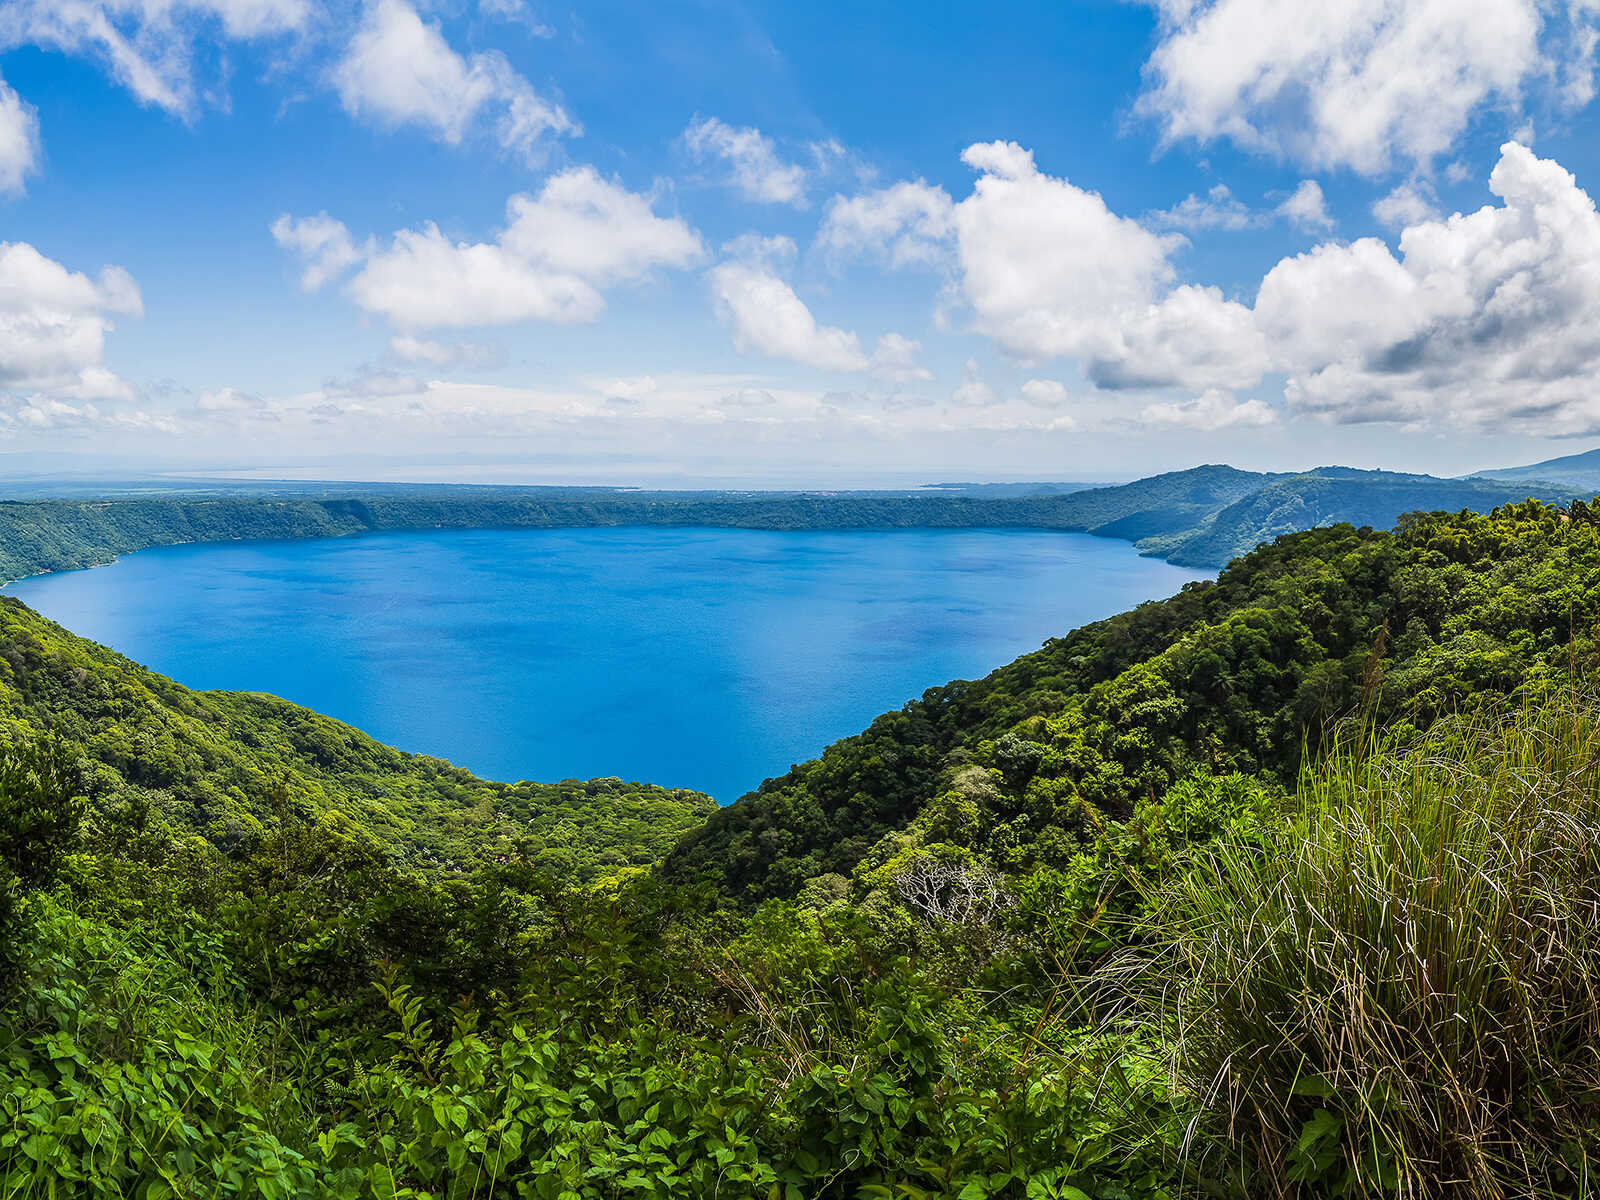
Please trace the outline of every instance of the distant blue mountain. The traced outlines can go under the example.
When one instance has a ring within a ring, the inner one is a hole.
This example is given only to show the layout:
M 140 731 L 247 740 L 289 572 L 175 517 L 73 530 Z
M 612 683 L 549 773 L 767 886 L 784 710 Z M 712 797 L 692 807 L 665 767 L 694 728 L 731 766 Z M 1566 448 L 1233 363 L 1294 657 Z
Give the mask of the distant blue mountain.
M 1600 448 L 1557 458 L 1524 466 L 1496 469 L 1477 472 L 1472 478 L 1498 480 L 1528 480 L 1552 483 L 1600 494 Z

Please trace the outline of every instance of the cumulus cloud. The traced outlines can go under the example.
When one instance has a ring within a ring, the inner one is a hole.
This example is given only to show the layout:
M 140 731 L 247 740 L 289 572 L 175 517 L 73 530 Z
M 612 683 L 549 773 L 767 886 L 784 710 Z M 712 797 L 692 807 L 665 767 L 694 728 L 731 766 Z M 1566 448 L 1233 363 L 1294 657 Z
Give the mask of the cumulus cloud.
M 26 178 L 37 169 L 40 150 L 38 121 L 34 108 L 23 101 L 11 86 L 0 79 L 0 194 L 18 195 L 23 191 Z
M 1289 375 L 1286 397 L 1298 410 L 1322 413 L 1338 420 L 1433 421 L 1443 424 L 1528 429 L 1546 434 L 1591 433 L 1600 428 L 1600 400 L 1593 387 L 1600 356 L 1600 224 L 1593 201 L 1564 168 L 1516 143 L 1506 143 L 1488 185 L 1501 204 L 1411 225 L 1399 237 L 1399 258 L 1375 238 L 1323 247 L 1280 263 L 1264 278 L 1256 304 L 1257 321 Z
M 806 174 L 803 168 L 780 157 L 772 140 L 756 129 L 735 127 L 715 117 L 706 118 L 696 117 L 685 130 L 682 140 L 692 156 L 698 160 L 717 159 L 727 167 L 727 182 L 748 200 L 804 207 Z
M 954 225 L 954 204 L 944 189 L 917 179 L 848 197 L 836 196 L 831 201 L 815 243 L 835 263 L 855 258 L 881 261 L 894 268 L 939 265 L 949 257 Z
M 343 106 L 351 115 L 368 118 L 385 127 L 418 126 L 445 143 L 458 144 L 470 129 L 492 112 L 495 137 L 505 149 L 528 155 L 546 136 L 576 134 L 580 128 L 559 104 L 540 96 L 498 51 L 463 56 L 450 47 L 437 24 L 427 22 L 404 0 L 375 0 L 331 75 Z
M 1313 231 L 1327 231 L 1333 227 L 1334 222 L 1326 207 L 1325 197 L 1321 187 L 1315 180 L 1307 179 L 1301 181 L 1294 192 L 1287 197 L 1278 207 L 1277 212 L 1298 229 Z
M 969 358 L 964 365 L 962 382 L 952 391 L 951 400 L 953 404 L 963 407 L 988 407 L 996 404 L 997 396 L 993 388 L 983 380 L 980 366 L 976 360 Z
M 473 243 L 451 240 L 434 225 L 396 232 L 388 246 L 371 245 L 356 250 L 361 265 L 345 290 L 364 310 L 382 315 L 401 331 L 539 321 L 565 323 L 594 320 L 605 307 L 604 289 L 647 277 L 655 268 L 683 268 L 697 262 L 704 252 L 699 235 L 680 218 L 656 216 L 650 195 L 631 192 L 588 167 L 573 167 L 549 178 L 536 196 L 517 194 L 507 202 L 507 225 L 494 241 Z M 305 257 L 316 282 L 326 281 L 328 246 L 334 263 L 345 259 L 349 234 L 280 217 L 281 242 Z
M 1061 382 L 1050 379 L 1029 379 L 1023 383 L 1020 390 L 1023 398 L 1032 404 L 1042 407 L 1055 407 L 1064 404 L 1068 398 L 1068 390 Z
M 718 314 L 731 331 L 736 348 L 745 353 L 754 352 L 828 370 L 853 371 L 867 370 L 871 364 L 855 333 L 819 324 L 789 283 L 779 276 L 773 260 L 785 251 L 792 258 L 793 244 L 786 239 L 772 239 L 776 244 L 761 254 L 751 254 L 721 262 L 709 272 L 709 281 Z
M 922 348 L 919 342 L 896 333 L 888 333 L 879 338 L 870 362 L 870 368 L 874 377 L 891 383 L 906 383 L 933 379 L 932 372 L 917 362 L 916 357 Z
M 14 436 L 20 433 L 36 433 L 88 435 L 98 432 L 155 432 L 169 434 L 179 432 L 179 424 L 168 414 L 122 408 L 104 408 L 91 401 L 76 403 L 41 393 L 6 400 L 0 399 L 0 434 Z
M 738 351 L 786 359 L 822 369 L 852 372 L 869 370 L 886 381 L 905 382 L 932 377 L 914 358 L 921 344 L 893 332 L 882 336 L 869 357 L 855 333 L 819 323 L 782 273 L 797 253 L 793 242 L 785 237 L 764 238 L 744 237 L 723 248 L 730 256 L 707 273 L 717 314 L 729 328 Z
M 195 407 L 202 412 L 211 413 L 242 413 L 255 412 L 265 408 L 265 402 L 260 396 L 231 387 L 224 387 L 219 389 L 202 393 L 196 401 Z
M 370 248 L 358 249 L 344 224 L 323 212 L 315 216 L 296 219 L 284 213 L 271 225 L 271 234 L 280 246 L 295 253 L 303 262 L 301 284 L 304 290 L 313 292 L 360 262 Z
M 94 59 L 141 102 L 184 117 L 193 113 L 199 92 L 194 79 L 197 40 L 216 31 L 229 39 L 251 39 L 305 29 L 314 14 L 309 0 L 25 0 L 12 0 L 0 9 L 0 47 L 36 45 Z
M 1099 195 L 1037 171 L 1031 153 L 1011 142 L 970 146 L 961 158 L 980 172 L 972 194 L 955 207 L 955 218 L 963 290 L 976 315 L 978 327 L 1018 356 L 1040 358 L 1060 356 L 1092 357 L 1113 351 L 1120 343 L 1120 313 L 1147 305 L 1175 275 L 1168 255 L 1182 243 L 1180 236 L 1155 234 L 1134 220 L 1112 214 Z
M 1088 375 L 1098 387 L 1108 389 L 1183 387 L 1247 387 L 1255 383 L 1270 366 L 1265 340 L 1258 331 L 1250 308 L 1225 298 L 1218 288 L 1183 284 L 1157 302 L 1123 311 L 1116 346 L 1088 360 Z
M 332 399 L 359 399 L 364 400 L 391 397 L 420 395 L 428 390 L 427 383 L 414 375 L 367 365 L 349 377 L 324 380 L 323 395 Z
M 1257 399 L 1238 400 L 1221 390 L 1209 389 L 1197 397 L 1189 401 L 1158 403 L 1145 407 L 1141 414 L 1143 421 L 1151 425 L 1163 425 L 1209 432 L 1231 427 L 1258 427 L 1274 423 L 1277 418 L 1274 409 Z
M 104 367 L 104 341 L 115 316 L 140 316 L 143 312 L 142 298 L 133 277 L 118 267 L 107 267 L 95 278 L 70 270 L 25 243 L 0 243 L 0 389 L 15 392 L 34 392 L 65 400 L 128 399 L 132 394 L 126 383 Z
M 1287 408 L 1343 422 L 1392 421 L 1447 427 L 1504 427 L 1548 434 L 1600 431 L 1600 400 L 1592 386 L 1600 360 L 1600 220 L 1590 198 L 1563 167 L 1514 142 L 1504 145 L 1488 186 L 1500 202 L 1467 215 L 1413 220 L 1398 237 L 1398 254 L 1378 238 L 1326 243 L 1277 263 L 1262 279 L 1252 304 L 1229 298 L 1214 287 L 1176 283 L 1170 256 L 1179 243 L 1109 211 L 1098 196 L 1040 173 L 1026 152 L 1015 146 L 977 146 L 966 158 L 985 169 L 971 196 L 955 206 L 962 287 L 976 327 L 1023 360 L 1077 359 L 1098 389 L 1189 391 L 1200 398 L 1146 406 L 1146 420 L 1198 428 L 1265 423 L 1276 410 L 1231 397 L 1273 375 L 1284 376 Z
M 1585 0 L 1562 4 L 1571 20 L 1546 24 L 1541 0 L 1355 0 L 1309 7 L 1270 0 L 1151 0 L 1160 15 L 1159 41 L 1146 65 L 1147 87 L 1136 108 L 1159 123 L 1166 141 L 1229 139 L 1244 147 L 1321 168 L 1348 167 L 1369 175 L 1388 170 L 1396 160 L 1423 165 L 1448 152 L 1474 115 L 1495 103 L 1514 110 L 1526 85 L 1537 78 L 1566 74 L 1581 86 L 1568 97 L 1579 101 L 1582 80 L 1592 87 L 1591 5 Z
M 1388 228 L 1398 230 L 1410 225 L 1418 223 L 1437 216 L 1437 205 L 1434 190 L 1425 180 L 1411 180 L 1397 186 L 1372 205 L 1372 213 L 1379 222 Z
M 1295 190 L 1273 208 L 1253 209 L 1237 198 L 1225 184 L 1214 185 L 1204 197 L 1192 193 L 1172 208 L 1147 214 L 1143 223 L 1157 229 L 1241 231 L 1265 226 L 1275 219 L 1282 219 L 1298 229 L 1320 232 L 1330 229 L 1334 223 L 1326 208 L 1324 193 L 1316 180 L 1302 180 Z

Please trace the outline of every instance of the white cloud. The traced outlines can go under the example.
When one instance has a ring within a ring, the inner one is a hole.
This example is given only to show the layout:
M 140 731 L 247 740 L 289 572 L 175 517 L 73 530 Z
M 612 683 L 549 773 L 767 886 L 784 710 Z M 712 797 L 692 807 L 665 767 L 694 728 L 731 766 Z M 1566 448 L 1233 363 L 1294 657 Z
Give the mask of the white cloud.
M 922 348 L 919 342 L 896 333 L 888 333 L 879 338 L 871 359 L 870 369 L 874 377 L 893 383 L 904 383 L 929 380 L 933 378 L 932 372 L 917 362 L 916 357 Z
M 99 433 L 155 432 L 169 434 L 178 432 L 178 423 L 168 414 L 121 408 L 104 409 L 90 400 L 77 404 L 51 396 L 36 394 L 0 403 L 0 433 L 10 437 L 22 433 L 68 434 L 81 436 Z M 125 398 L 119 393 L 115 398 Z
M 866 354 L 856 333 L 820 324 L 782 274 L 796 257 L 796 245 L 786 237 L 762 238 L 746 235 L 723 247 L 727 258 L 707 273 L 717 313 L 731 331 L 735 346 L 741 353 L 758 353 L 826 370 L 869 371 L 884 381 L 901 383 L 931 378 L 931 374 L 914 360 L 921 344 L 894 332 L 881 336 L 870 356 Z
M 1067 388 L 1059 381 L 1048 379 L 1029 379 L 1023 383 L 1020 390 L 1024 399 L 1030 403 L 1042 407 L 1057 407 L 1065 403 L 1069 397 Z
M 0 243 L 0 390 L 43 393 L 61 400 L 130 399 L 132 390 L 104 366 L 104 340 L 116 315 L 140 316 L 143 312 L 142 299 L 133 278 L 120 268 L 106 267 L 96 279 L 71 271 L 25 243 Z
M 1321 187 L 1315 180 L 1307 179 L 1301 181 L 1294 192 L 1279 205 L 1277 212 L 1297 228 L 1310 231 L 1326 231 L 1332 229 L 1334 222 L 1326 207 L 1325 197 Z
M 388 350 L 392 356 L 404 362 L 422 363 L 441 368 L 493 369 L 505 364 L 505 349 L 497 343 L 461 342 L 444 342 L 400 333 L 391 338 Z
M 194 76 L 197 41 L 214 27 L 226 38 L 250 39 L 302 30 L 310 23 L 313 10 L 308 0 L 12 0 L 0 9 L 0 47 L 35 45 L 95 59 L 141 102 L 184 117 L 191 114 L 198 99 Z
M 978 329 L 1023 360 L 1077 359 L 1098 389 L 1186 390 L 1200 399 L 1149 405 L 1148 420 L 1196 427 L 1259 423 L 1273 418 L 1273 408 L 1230 398 L 1276 373 L 1284 376 L 1288 408 L 1342 422 L 1391 421 L 1445 428 L 1501 427 L 1546 435 L 1600 432 L 1600 222 L 1593 203 L 1568 172 L 1517 143 L 1506 143 L 1489 185 L 1502 202 L 1467 215 L 1413 221 L 1399 237 L 1398 255 L 1378 238 L 1322 245 L 1277 263 L 1263 278 L 1251 306 L 1210 287 L 1174 283 L 1170 254 L 1177 244 L 1109 211 L 1097 196 L 1040 173 L 1020 147 L 980 147 L 966 158 L 992 168 L 956 208 L 963 290 Z
M 833 197 L 815 243 L 835 262 L 856 258 L 877 259 L 894 268 L 940 264 L 949 257 L 954 226 L 954 205 L 944 189 L 917 179 L 848 197 Z
M 1147 218 L 1151 224 L 1161 228 L 1242 230 L 1260 224 L 1258 216 L 1234 196 L 1226 185 L 1219 183 L 1211 188 L 1204 198 L 1192 193 L 1173 208 L 1151 214 Z
M 0 193 L 18 196 L 24 189 L 26 177 L 37 169 L 40 150 L 38 118 L 32 106 L 25 103 L 11 86 L 0 79 Z
M 367 365 L 349 377 L 324 380 L 323 395 L 330 398 L 368 400 L 392 397 L 406 397 L 419 395 L 428 391 L 428 383 L 413 375 Z
M 1168 255 L 1184 242 L 1179 235 L 1153 233 L 1134 220 L 1112 214 L 1099 195 L 1037 171 L 1031 153 L 1013 143 L 970 146 L 962 160 L 982 171 L 971 194 L 955 210 L 962 290 L 974 313 L 976 326 L 1018 357 L 1041 360 L 1061 356 L 1118 362 L 1126 357 L 1125 328 L 1133 315 L 1146 313 L 1160 299 L 1175 275 Z
M 683 133 L 684 144 L 697 160 L 720 159 L 728 166 L 728 183 L 749 200 L 804 207 L 806 172 L 800 166 L 782 161 L 773 142 L 754 128 L 734 127 L 717 118 L 696 117 Z
M 1326 208 L 1324 193 L 1317 181 L 1306 179 L 1280 203 L 1270 209 L 1254 210 L 1237 198 L 1225 184 L 1214 185 L 1204 197 L 1192 193 L 1175 207 L 1146 215 L 1144 222 L 1154 228 L 1167 229 L 1240 231 L 1264 226 L 1274 218 L 1282 218 L 1301 230 L 1324 231 L 1331 228 L 1334 223 Z
M 718 314 L 730 329 L 736 348 L 745 353 L 754 352 L 828 370 L 853 371 L 867 370 L 872 364 L 854 333 L 819 324 L 791 286 L 776 273 L 770 263 L 735 259 L 718 264 L 708 275 Z
M 539 19 L 535 14 L 532 7 L 523 0 L 478 0 L 478 10 L 484 15 L 499 19 L 519 23 L 532 36 L 543 38 L 555 37 L 555 30 Z
M 1156 303 L 1121 312 L 1117 346 L 1088 361 L 1088 375 L 1098 387 L 1110 389 L 1179 387 L 1192 388 L 1252 386 L 1270 366 L 1266 346 L 1248 306 L 1225 299 L 1219 288 L 1182 285 Z
M 528 155 L 547 136 L 579 133 L 579 127 L 559 104 L 541 97 L 501 54 L 494 51 L 463 57 L 450 46 L 437 25 L 425 22 L 405 0 L 375 0 L 331 75 L 345 109 L 354 116 L 367 117 L 388 128 L 412 125 L 425 129 L 443 142 L 456 145 L 486 113 L 495 112 L 495 137 L 505 149 Z
M 1263 281 L 1255 311 L 1275 357 L 1290 374 L 1286 395 L 1294 407 L 1344 421 L 1378 420 L 1435 423 L 1443 427 L 1496 427 L 1554 435 L 1600 431 L 1600 401 L 1594 382 L 1600 367 L 1600 218 L 1590 197 L 1556 161 L 1539 159 L 1524 146 L 1507 142 L 1488 184 L 1501 205 L 1411 225 L 1399 237 L 1400 258 L 1375 239 L 1321 248 L 1278 264 Z
M 302 288 L 310 293 L 359 263 L 372 247 L 357 248 L 344 224 L 324 212 L 315 216 L 297 219 L 283 213 L 271 226 L 272 235 L 279 245 L 297 254 L 304 263 L 301 279 Z
M 1433 218 L 1437 215 L 1437 204 L 1433 188 L 1425 180 L 1411 180 L 1397 186 L 1373 204 L 1371 210 L 1375 218 L 1386 227 L 1397 230 Z
M 613 379 L 600 385 L 599 390 L 609 399 L 618 399 L 630 402 L 637 402 L 655 394 L 660 390 L 660 385 L 653 375 Z
M 1394 160 L 1422 165 L 1449 151 L 1474 116 L 1494 104 L 1515 110 L 1529 81 L 1564 72 L 1574 81 L 1568 100 L 1582 102 L 1584 81 L 1592 79 L 1591 5 L 1581 0 L 1566 5 L 1571 22 L 1546 30 L 1542 0 L 1353 0 L 1310 6 L 1271 0 L 1150 0 L 1160 13 L 1159 41 L 1146 66 L 1147 88 L 1136 110 L 1159 121 L 1166 141 L 1229 139 L 1244 147 L 1321 168 L 1347 167 L 1372 175 L 1389 169 Z
M 963 407 L 988 407 L 996 404 L 997 396 L 994 390 L 983 380 L 980 367 L 976 360 L 969 358 L 964 365 L 962 382 L 952 391 L 951 400 L 953 404 Z
M 1271 407 L 1256 399 L 1239 401 L 1221 390 L 1210 389 L 1190 401 L 1151 404 L 1143 409 L 1141 417 L 1146 424 L 1172 426 L 1200 431 L 1215 431 L 1223 428 L 1264 426 L 1276 422 L 1276 414 Z
M 566 323 L 594 320 L 605 307 L 603 289 L 645 278 L 655 269 L 689 267 L 704 254 L 700 238 L 681 218 L 656 216 L 650 198 L 602 178 L 590 167 L 573 167 L 549 178 L 537 196 L 517 195 L 508 200 L 508 224 L 495 241 L 476 243 L 453 241 L 432 224 L 397 232 L 386 248 L 368 244 L 358 249 L 361 265 L 346 289 L 361 308 L 384 316 L 401 331 L 538 321 Z M 344 259 L 349 237 L 316 225 L 302 235 L 306 223 L 280 218 L 284 243 L 308 256 L 319 283 L 329 277 L 319 256 L 327 246 L 335 246 L 334 261 Z

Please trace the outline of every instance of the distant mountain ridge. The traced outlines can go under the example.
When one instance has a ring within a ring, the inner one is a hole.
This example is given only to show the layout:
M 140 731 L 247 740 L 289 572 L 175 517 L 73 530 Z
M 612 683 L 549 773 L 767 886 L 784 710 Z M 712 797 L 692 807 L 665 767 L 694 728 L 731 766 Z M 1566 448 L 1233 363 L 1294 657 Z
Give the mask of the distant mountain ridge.
M 1597 485 L 1476 477 L 1454 479 L 1334 466 L 1298 473 L 1265 473 L 1210 464 L 1115 485 L 1080 489 L 1070 484 L 942 485 L 914 492 L 635 492 L 488 486 L 330 485 L 316 494 L 264 488 L 261 493 L 0 500 L 0 582 L 42 572 L 96 566 L 142 548 L 191 542 L 332 537 L 383 531 L 486 528 L 565 528 L 631 526 L 699 526 L 767 529 L 1019 528 L 1076 531 L 1130 541 L 1142 552 L 1184 566 L 1217 567 L 1282 534 L 1339 523 L 1386 529 L 1410 511 L 1480 511 L 1531 498 L 1557 504 L 1600 493 Z
M 1480 471 L 1469 478 L 1503 481 L 1535 481 L 1600 493 L 1600 448 L 1523 466 Z

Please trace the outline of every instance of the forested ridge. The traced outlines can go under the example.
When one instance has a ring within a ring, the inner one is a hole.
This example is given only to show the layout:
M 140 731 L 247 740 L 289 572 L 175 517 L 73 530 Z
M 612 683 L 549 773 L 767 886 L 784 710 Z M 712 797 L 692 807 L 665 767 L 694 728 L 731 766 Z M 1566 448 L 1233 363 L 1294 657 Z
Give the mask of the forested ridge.
M 1283 536 L 1176 596 L 1066 634 L 979 681 L 947 683 L 693 826 L 654 869 L 592 859 L 585 873 L 511 837 L 459 871 L 419 862 L 358 792 L 309 803 L 311 778 L 351 781 L 382 748 L 306 741 L 296 725 L 321 719 L 267 700 L 184 692 L 8 603 L 0 825 L 0 1180 L 8 1196 L 550 1197 L 697 1196 L 1111 1200 L 1213 1196 L 1557 1197 L 1585 1194 L 1600 1159 L 1599 1041 L 1600 903 L 1600 506 L 1523 502 L 1482 513 L 1411 514 L 1392 531 L 1338 524 Z M 229 776 L 219 764 L 270 752 L 273 769 Z M 204 745 L 180 721 L 190 714 L 212 731 Z M 420 778 L 445 767 L 403 759 Z M 304 781 L 281 788 L 280 763 Z
M 352 486 L 339 495 L 320 487 L 312 494 L 221 495 L 0 501 L 0 580 L 97 565 L 141 548 L 190 542 L 347 536 L 378 531 L 471 528 L 563 528 L 632 525 L 719 526 L 770 530 L 1005 527 L 1081 531 L 1133 541 L 1141 550 L 1183 565 L 1216 566 L 1281 533 L 1342 521 L 1386 527 L 1410 509 L 1479 510 L 1530 497 L 1556 501 L 1569 495 L 1561 486 L 1463 480 L 1330 468 L 1300 475 L 1266 475 L 1213 464 L 1105 488 L 1001 497 L 936 490 L 918 493 L 587 492 L 581 489 L 541 488 Z

